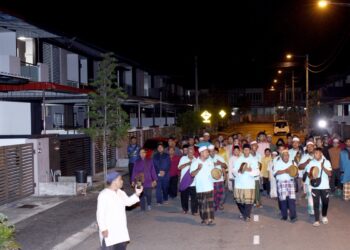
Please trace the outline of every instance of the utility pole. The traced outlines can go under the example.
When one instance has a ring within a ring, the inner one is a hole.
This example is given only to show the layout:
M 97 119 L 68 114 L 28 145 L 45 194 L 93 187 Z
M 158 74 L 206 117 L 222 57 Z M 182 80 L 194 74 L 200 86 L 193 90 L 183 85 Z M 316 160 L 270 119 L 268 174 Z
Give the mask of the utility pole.
M 195 111 L 199 111 L 199 107 L 198 98 L 199 95 L 198 90 L 198 58 L 199 57 L 195 56 Z
M 294 69 L 292 72 L 292 104 L 294 108 L 295 106 L 295 90 L 294 75 Z
M 305 98 L 306 108 L 306 122 L 305 122 L 307 134 L 309 131 L 308 132 L 309 126 L 309 56 L 307 53 L 305 59 L 306 81 L 306 94 Z

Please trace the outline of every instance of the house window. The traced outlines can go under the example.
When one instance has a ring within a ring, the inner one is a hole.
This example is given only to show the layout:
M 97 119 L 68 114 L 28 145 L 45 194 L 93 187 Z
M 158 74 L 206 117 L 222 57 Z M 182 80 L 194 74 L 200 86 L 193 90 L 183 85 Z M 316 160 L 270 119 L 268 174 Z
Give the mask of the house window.
M 349 104 L 345 104 L 344 107 L 344 116 L 349 116 L 349 107 L 350 105 Z
M 63 126 L 64 121 L 63 114 L 61 113 L 54 113 L 54 127 L 57 128 L 62 128 Z

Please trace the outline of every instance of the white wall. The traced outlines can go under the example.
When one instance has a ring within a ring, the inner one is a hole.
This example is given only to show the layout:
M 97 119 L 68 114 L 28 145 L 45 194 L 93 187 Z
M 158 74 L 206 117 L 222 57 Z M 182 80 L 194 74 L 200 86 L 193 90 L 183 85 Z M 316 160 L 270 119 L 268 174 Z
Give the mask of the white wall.
M 16 56 L 16 32 L 0 32 L 0 55 L 7 55 Z
M 81 58 L 80 61 L 81 66 L 80 71 L 80 83 L 87 84 L 88 82 L 88 63 L 86 58 Z
M 15 145 L 23 144 L 27 143 L 27 139 L 23 138 L 16 138 L 14 139 L 0 139 L 0 146 L 4 146 Z
M 0 135 L 31 135 L 31 108 L 30 103 L 8 102 L 4 102 L 0 101 Z

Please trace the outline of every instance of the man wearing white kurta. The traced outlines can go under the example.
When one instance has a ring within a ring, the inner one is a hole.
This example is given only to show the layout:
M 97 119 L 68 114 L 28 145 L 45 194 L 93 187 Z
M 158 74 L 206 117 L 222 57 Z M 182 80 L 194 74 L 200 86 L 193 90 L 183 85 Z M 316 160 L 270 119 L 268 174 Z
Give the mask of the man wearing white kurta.
M 214 225 L 213 220 L 214 222 L 213 191 L 213 180 L 211 172 L 214 167 L 213 161 L 209 157 L 209 152 L 207 146 L 201 146 L 199 149 L 200 156 L 192 162 L 190 169 L 191 174 L 194 178 L 194 181 L 196 189 L 197 196 L 200 215 L 202 222 L 208 225 Z
M 187 214 L 187 213 L 189 209 L 189 196 L 191 199 L 191 209 L 192 215 L 196 215 L 198 211 L 198 205 L 196 193 L 195 182 L 193 181 L 186 189 L 181 191 L 181 204 L 183 209 L 183 213 Z M 179 170 L 181 170 L 181 173 L 180 184 L 183 179 L 187 173 L 189 170 L 190 172 L 190 167 L 192 163 L 196 158 L 194 156 L 194 148 L 195 147 L 191 146 L 188 149 L 188 155 L 185 155 L 181 157 L 178 167 Z
M 222 210 L 225 208 L 223 207 L 224 201 L 224 189 L 225 191 L 224 184 L 224 175 L 226 176 L 225 172 L 227 168 L 227 165 L 224 159 L 224 158 L 217 154 L 219 149 L 214 147 L 214 145 L 210 145 L 208 148 L 210 152 L 210 157 L 213 161 L 214 165 L 214 167 L 220 169 L 222 173 L 220 178 L 217 180 L 214 179 L 214 210 L 217 211 L 218 209 Z
M 328 224 L 327 214 L 329 201 L 329 195 L 330 191 L 329 178 L 332 174 L 332 167 L 330 162 L 324 157 L 322 152 L 322 148 L 316 148 L 314 155 L 314 158 L 307 167 L 306 172 L 310 173 L 312 167 L 317 167 L 319 171 L 318 176 L 314 176 L 317 178 L 321 178 L 321 183 L 317 186 L 312 186 L 310 182 L 312 196 L 313 200 L 314 209 L 315 221 L 313 225 L 317 227 L 320 225 L 320 197 L 322 202 L 322 224 Z
M 296 206 L 295 199 L 296 199 L 294 178 L 290 176 L 288 172 L 288 168 L 293 164 L 289 157 L 289 153 L 286 148 L 282 153 L 281 159 L 274 167 L 274 174 L 277 181 L 278 193 L 278 197 L 282 216 L 281 220 L 288 220 L 288 209 L 291 222 L 295 222 L 297 218 L 296 210 Z
M 310 141 L 306 143 L 307 153 L 303 154 L 303 155 L 298 166 L 299 169 L 304 171 L 302 172 L 305 173 L 305 169 L 309 166 L 310 162 L 313 160 L 314 156 L 314 143 Z M 308 202 L 307 208 L 309 216 L 310 215 L 314 215 L 313 202 L 313 198 L 312 198 L 310 182 L 308 177 L 307 176 L 304 182 L 304 192 L 306 193 L 306 197 Z
M 255 200 L 254 202 L 257 208 L 258 208 L 262 207 L 260 189 L 260 183 L 262 183 L 260 180 L 260 176 L 256 176 L 255 179 Z M 258 144 L 255 140 L 250 143 L 251 147 L 251 155 L 256 159 L 258 163 L 259 171 L 261 170 L 261 166 L 262 156 L 258 151 Z
M 250 154 L 250 145 L 246 143 L 243 147 L 243 154 L 237 160 L 234 165 L 233 174 L 234 172 L 235 177 L 234 198 L 237 204 L 238 208 L 240 212 L 240 217 L 246 221 L 250 221 L 251 211 L 254 202 L 255 194 L 255 177 L 260 175 L 260 173 L 257 160 Z M 244 164 L 247 166 L 243 169 Z
M 97 209 L 96 213 L 100 239 L 101 249 L 106 250 L 113 249 L 126 249 L 126 245 L 130 240 L 127 225 L 127 221 L 125 209 L 126 206 L 131 206 L 138 202 L 139 202 L 139 197 L 143 190 L 143 186 L 139 189 L 135 188 L 136 193 L 130 197 L 121 189 L 123 185 L 122 176 L 116 172 L 112 172 L 107 175 L 107 188 L 101 191 L 98 197 Z
M 298 166 L 302 156 L 302 150 L 300 147 L 300 139 L 297 137 L 293 137 L 292 142 L 292 147 L 293 148 L 289 149 L 289 158 L 292 162 L 293 160 L 293 165 Z M 299 177 L 295 178 L 296 191 L 297 193 L 300 187 L 300 191 L 301 189 L 302 185 L 301 183 L 303 172 L 304 171 L 300 170 L 298 172 L 298 176 Z

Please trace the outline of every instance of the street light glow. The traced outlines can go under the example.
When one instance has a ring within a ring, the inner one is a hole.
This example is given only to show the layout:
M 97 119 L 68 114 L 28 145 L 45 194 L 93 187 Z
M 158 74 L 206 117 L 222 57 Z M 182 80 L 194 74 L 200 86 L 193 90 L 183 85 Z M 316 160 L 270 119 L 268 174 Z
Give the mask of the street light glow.
M 210 123 L 210 117 L 212 116 L 210 112 L 209 114 L 209 112 L 205 110 L 201 115 L 201 116 L 204 120 L 203 119 L 203 123 Z
M 279 81 L 276 79 L 274 79 L 273 82 L 276 83 Z
M 320 129 L 321 127 L 323 129 L 327 127 L 327 121 L 326 121 L 322 119 L 318 121 L 318 125 Z
M 219 115 L 222 117 L 220 118 L 224 118 L 226 116 L 226 112 L 223 110 L 222 109 L 219 113 Z
M 287 54 L 286 57 L 288 59 L 292 59 L 293 55 L 291 54 Z
M 282 74 L 282 70 L 278 70 L 278 74 Z
M 318 1 L 318 4 L 319 8 L 325 8 L 329 5 L 329 1 L 321 0 L 323 1 Z

